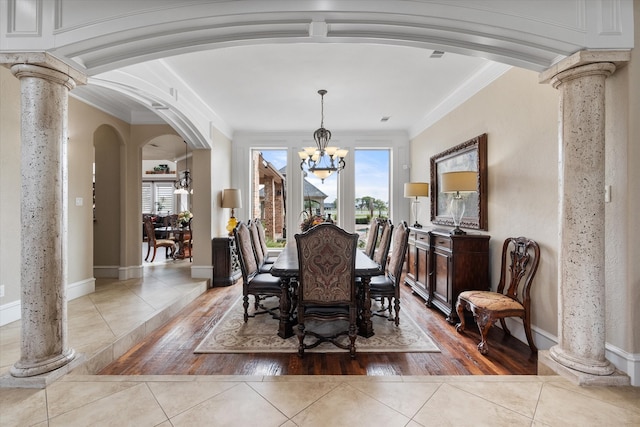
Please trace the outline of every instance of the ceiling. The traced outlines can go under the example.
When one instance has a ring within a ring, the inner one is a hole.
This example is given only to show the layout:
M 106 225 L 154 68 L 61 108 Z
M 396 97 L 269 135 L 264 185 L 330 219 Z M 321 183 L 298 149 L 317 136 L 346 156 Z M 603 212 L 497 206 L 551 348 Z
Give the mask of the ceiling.
M 470 96 L 474 93 L 463 93 L 466 83 L 493 63 L 486 59 L 411 47 L 357 43 L 293 43 L 289 44 L 262 44 L 223 48 L 173 56 L 123 68 L 124 72 L 144 77 L 144 73 L 155 68 L 169 70 L 172 77 L 190 89 L 172 95 L 182 101 L 187 97 L 196 97 L 233 132 L 281 132 L 302 131 L 310 134 L 321 125 L 321 98 L 317 91 L 325 88 L 328 92 L 324 98 L 324 126 L 333 132 L 333 139 L 339 142 L 340 131 L 403 131 L 413 134 L 430 118 L 452 108 L 451 99 Z M 132 124 L 162 123 L 162 119 L 150 108 L 112 90 L 91 84 L 91 78 L 88 85 L 73 89 L 72 95 Z M 153 142 L 156 146 L 146 145 L 142 158 L 172 160 L 184 156 L 185 147 L 180 139 L 165 138 Z

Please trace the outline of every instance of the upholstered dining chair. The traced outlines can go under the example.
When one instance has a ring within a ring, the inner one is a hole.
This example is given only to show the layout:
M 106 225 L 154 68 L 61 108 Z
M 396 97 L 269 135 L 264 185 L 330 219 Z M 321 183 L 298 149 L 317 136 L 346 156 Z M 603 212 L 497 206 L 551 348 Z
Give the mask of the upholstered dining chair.
M 282 293 L 281 282 L 280 278 L 274 276 L 269 273 L 261 273 L 259 272 L 253 247 L 251 232 L 245 223 L 239 222 L 234 230 L 234 236 L 243 279 L 243 294 L 244 322 L 247 322 L 249 317 L 248 311 L 249 301 L 249 295 L 253 295 L 255 300 L 254 304 L 255 312 L 251 317 L 253 317 L 258 314 L 270 313 L 274 318 L 279 318 L 279 315 L 272 309 L 265 308 L 260 302 L 263 298 L 270 297 L 276 297 L 280 299 Z
M 262 246 L 260 242 L 259 231 L 257 223 L 260 220 L 248 220 L 247 226 L 250 231 L 254 254 L 258 267 L 258 271 L 262 273 L 266 273 L 271 270 L 272 264 L 267 264 L 265 261 L 265 254 L 263 251 Z
M 391 239 L 394 227 L 391 220 L 379 220 L 380 227 L 378 227 L 382 229 L 381 235 L 378 246 L 375 249 L 374 254 L 372 258 L 375 262 L 379 264 L 381 269 L 385 270 L 391 244 Z
M 465 291 L 459 294 L 456 305 L 456 309 L 460 322 L 456 326 L 456 330 L 461 333 L 465 328 L 464 309 L 471 310 L 480 332 L 481 340 L 477 347 L 481 354 L 488 354 L 487 334 L 494 323 L 498 318 L 507 337 L 510 333 L 504 318 L 511 317 L 518 317 L 522 319 L 527 340 L 532 353 L 538 351 L 533 341 L 530 326 L 530 306 L 531 302 L 530 289 L 539 264 L 540 251 L 537 243 L 533 240 L 523 237 L 510 237 L 505 240 L 502 250 L 501 273 L 496 292 L 486 291 Z
M 393 247 L 387 270 L 385 275 L 377 276 L 372 277 L 370 283 L 370 298 L 375 299 L 380 298 L 383 304 L 383 311 L 387 311 L 384 308 L 384 301 L 388 300 L 388 319 L 394 321 L 396 326 L 399 326 L 400 299 L 400 281 L 403 269 L 405 255 L 407 251 L 409 232 L 407 224 L 404 220 L 395 227 L 393 234 Z M 395 312 L 395 316 L 392 312 L 392 306 Z M 378 315 L 383 315 L 379 313 L 372 313 Z
M 152 247 L 153 249 L 153 254 L 150 262 L 153 262 L 155 260 L 156 252 L 158 247 L 165 247 L 166 257 L 169 258 L 169 256 L 173 257 L 175 250 L 176 241 L 169 239 L 157 239 L 155 233 L 155 229 L 153 224 L 150 219 L 146 219 L 144 224 L 147 236 L 148 248 L 147 253 L 145 257 L 145 261 L 147 261 L 151 252 Z
M 378 219 L 372 219 L 370 223 L 369 228 L 367 234 L 367 239 L 365 247 L 364 252 L 369 258 L 373 259 L 377 243 L 379 228 L 380 223 L 379 223 Z
M 324 342 L 330 342 L 340 348 L 349 350 L 350 358 L 355 358 L 356 350 L 355 343 L 357 335 L 357 312 L 358 308 L 355 279 L 355 260 L 359 235 L 350 233 L 331 223 L 322 223 L 301 234 L 295 234 L 297 247 L 299 272 L 297 296 L 298 312 L 298 326 L 296 331 L 299 341 L 298 355 L 303 358 L 305 349 L 313 348 Z M 312 330 L 307 323 L 312 318 L 322 324 L 343 320 L 348 321 L 348 328 L 337 332 L 323 333 L 316 329 Z M 338 338 L 348 335 L 348 343 L 340 342 Z M 312 336 L 314 340 L 308 344 L 304 342 L 306 336 Z
M 277 257 L 273 257 L 268 255 L 268 247 L 266 241 L 266 234 L 264 226 L 260 218 L 256 218 L 254 221 L 257 227 L 260 240 L 260 243 L 264 258 L 264 264 L 272 264 L 276 261 Z
M 186 227 L 183 227 L 186 229 L 182 236 L 183 241 L 182 242 L 183 253 L 186 253 L 188 250 L 189 258 L 190 262 L 192 262 L 193 239 L 192 226 L 192 222 L 193 218 L 190 218 L 187 223 Z

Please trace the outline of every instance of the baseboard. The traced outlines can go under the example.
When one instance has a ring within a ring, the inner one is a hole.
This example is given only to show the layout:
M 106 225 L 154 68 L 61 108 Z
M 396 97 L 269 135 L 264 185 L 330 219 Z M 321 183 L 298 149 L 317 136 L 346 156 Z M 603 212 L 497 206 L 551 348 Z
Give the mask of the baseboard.
M 94 292 L 95 290 L 95 278 L 90 278 L 85 280 L 77 282 L 67 285 L 67 300 L 69 301 Z M 0 326 L 3 326 L 21 319 L 21 300 L 17 300 L 0 306 Z
M 21 300 L 17 300 L 0 306 L 0 326 L 3 326 L 21 319 Z
M 191 265 L 191 278 L 204 279 L 208 280 L 208 286 L 210 287 L 213 282 L 213 265 Z
M 67 285 L 67 300 L 72 300 L 91 293 L 95 292 L 95 278 L 90 278 L 85 280 L 71 284 Z
M 125 280 L 144 277 L 144 268 L 141 264 L 137 266 L 121 267 L 118 268 L 118 276 L 117 276 L 119 280 Z
M 120 266 L 95 266 L 94 264 L 93 270 L 95 278 L 119 278 L 119 272 Z

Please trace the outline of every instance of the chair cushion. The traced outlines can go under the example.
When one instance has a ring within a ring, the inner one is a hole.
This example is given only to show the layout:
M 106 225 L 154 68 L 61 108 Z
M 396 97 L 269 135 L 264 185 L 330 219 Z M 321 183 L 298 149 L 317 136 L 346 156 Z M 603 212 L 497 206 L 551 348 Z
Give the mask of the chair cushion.
M 263 265 L 259 267 L 259 273 L 270 273 L 271 269 L 273 265 L 274 264 L 263 264 Z
M 459 294 L 459 298 L 467 301 L 477 307 L 493 311 L 524 310 L 524 307 L 517 301 L 509 297 L 496 292 L 482 291 L 465 291 Z
M 174 240 L 164 239 L 156 239 L 156 246 L 174 246 L 176 242 Z
M 375 276 L 371 278 L 370 285 L 370 292 L 373 294 L 384 292 L 393 292 L 395 285 L 394 281 L 386 275 L 381 276 Z
M 349 306 L 347 305 L 325 306 L 313 305 L 309 305 L 305 307 L 305 316 L 323 317 L 332 318 L 339 316 L 348 317 L 349 315 Z
M 248 286 L 251 292 L 256 292 L 258 293 L 263 292 L 276 293 L 280 291 L 281 282 L 280 278 L 274 276 L 269 273 L 259 273 L 252 278 L 249 282 Z

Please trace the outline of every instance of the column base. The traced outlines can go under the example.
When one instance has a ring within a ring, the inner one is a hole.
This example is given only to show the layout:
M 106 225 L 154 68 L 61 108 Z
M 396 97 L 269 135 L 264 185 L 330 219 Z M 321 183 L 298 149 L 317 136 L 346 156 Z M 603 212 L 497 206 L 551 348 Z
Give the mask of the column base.
M 615 367 L 608 360 L 598 361 L 578 358 L 570 354 L 564 350 L 558 345 L 554 345 L 549 351 L 549 355 L 557 362 L 564 366 L 574 370 L 593 375 L 605 376 L 610 375 L 615 371 Z
M 60 368 L 66 365 L 75 358 L 75 351 L 72 349 L 67 349 L 64 353 L 39 363 L 30 365 L 24 364 L 20 361 L 16 362 L 10 369 L 10 374 L 14 377 L 22 378 L 40 375 Z
M 607 375 L 596 375 L 583 372 L 570 368 L 553 359 L 549 350 L 540 350 L 538 353 L 538 376 L 555 375 L 559 375 L 571 382 L 577 385 L 584 386 L 630 386 L 630 379 L 628 375 L 614 368 L 612 373 Z

